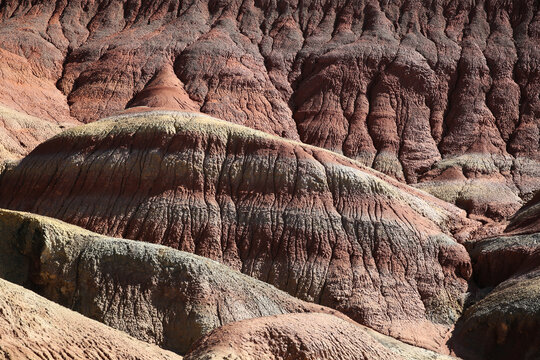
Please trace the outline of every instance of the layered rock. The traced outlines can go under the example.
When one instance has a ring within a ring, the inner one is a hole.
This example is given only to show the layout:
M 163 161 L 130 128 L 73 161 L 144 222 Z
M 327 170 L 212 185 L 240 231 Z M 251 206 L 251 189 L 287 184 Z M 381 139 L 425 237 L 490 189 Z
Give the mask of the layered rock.
M 540 308 L 538 304 L 538 298 L 540 294 L 540 254 L 538 246 L 533 256 L 536 267 L 534 269 L 520 272 L 499 284 L 482 299 L 466 310 L 457 326 L 451 342 L 457 355 L 465 358 L 492 359 L 536 359 L 540 354 Z
M 480 220 L 484 223 L 489 223 L 493 220 L 500 222 L 512 216 L 521 206 L 522 201 L 519 196 L 520 192 L 514 183 L 511 168 L 517 173 L 519 171 L 532 172 L 540 170 L 536 164 L 530 163 L 522 167 L 510 158 L 493 155 L 476 155 L 465 155 L 440 161 L 435 164 L 432 169 L 424 174 L 422 181 L 415 186 L 436 196 L 441 199 L 454 204 L 466 210 L 470 217 Z M 535 188 L 535 184 L 527 193 L 527 197 L 531 196 L 530 191 Z
M 470 253 L 473 264 L 473 269 L 475 282 L 482 288 L 493 287 L 513 276 L 519 274 L 529 271 L 540 264 L 540 259 L 538 250 L 540 247 L 540 233 L 535 234 L 504 236 L 484 239 L 475 243 L 471 248 Z
M 218 328 L 197 343 L 195 349 L 188 354 L 184 359 L 281 359 L 285 360 L 302 359 L 329 359 L 351 360 L 386 359 L 434 359 L 449 360 L 454 358 L 445 356 L 404 344 L 346 320 L 327 314 L 287 314 L 277 316 L 253 319 L 234 323 Z
M 0 92 L 0 101 L 39 117 L 67 118 L 71 115 L 83 122 L 93 121 L 135 104 L 193 109 L 274 134 L 334 150 L 409 183 L 427 183 L 424 188 L 467 209 L 472 214 L 500 220 L 519 208 L 522 199 L 528 200 L 540 184 L 539 92 L 538 47 L 540 40 L 538 4 L 533 0 L 515 2 L 498 0 L 422 2 L 418 0 L 291 2 L 146 1 L 45 1 L 34 4 L 8 0 L 0 10 L 2 55 L 13 60 L 2 62 L 2 78 L 8 84 Z M 449 166 L 468 180 L 464 190 L 442 172 Z M 156 85 L 152 79 L 160 78 L 166 73 L 168 85 Z M 489 195 L 493 187 L 502 194 L 499 200 Z M 27 89 L 35 89 L 37 96 L 27 96 Z M 10 85 L 19 78 L 25 86 Z
M 540 308 L 537 303 L 540 292 L 540 233 L 527 233 L 534 229 L 534 220 L 538 217 L 533 216 L 538 199 L 538 194 L 514 216 L 509 226 L 513 229 L 515 235 L 501 236 L 480 240 L 471 245 L 470 253 L 473 266 L 474 282 L 479 288 L 472 300 L 473 304 L 464 313 L 457 325 L 451 343 L 457 354 L 465 358 L 494 359 L 532 359 L 540 357 Z
M 322 312 L 345 317 L 334 310 L 299 300 L 267 284 L 232 270 L 225 266 L 208 259 L 162 246 L 134 241 L 105 237 L 57 220 L 27 213 L 0 210 L 0 277 L 29 287 L 49 299 L 142 340 L 182 354 L 199 338 L 210 331 L 227 323 L 264 316 L 300 312 Z
M 66 131 L 43 144 L 0 178 L 0 206 L 52 216 L 100 233 L 162 244 L 217 260 L 258 279 L 265 281 L 299 298 L 332 307 L 380 331 L 435 349 L 441 345 L 446 332 L 459 315 L 471 270 L 468 254 L 451 236 L 465 236 L 471 221 L 464 218 L 462 211 L 424 193 L 399 183 L 335 153 L 283 139 L 199 114 L 167 112 L 148 112 L 110 118 Z
M 149 344 L 137 340 L 119 331 L 106 326 L 47 300 L 21 287 L 0 279 L 0 359 L 31 359 L 35 358 L 50 359 L 64 359 L 68 358 L 77 359 L 127 359 L 131 360 L 156 359 L 182 359 L 182 357 Z
M 31 116 L 16 111 L 0 104 L 0 161 L 19 159 L 35 148 L 40 143 L 61 132 L 62 130 L 73 126 L 74 122 L 62 123 L 50 122 Z
M 540 191 L 535 194 L 535 196 L 517 212 L 513 215 L 505 231 L 510 234 L 523 234 L 540 233 Z

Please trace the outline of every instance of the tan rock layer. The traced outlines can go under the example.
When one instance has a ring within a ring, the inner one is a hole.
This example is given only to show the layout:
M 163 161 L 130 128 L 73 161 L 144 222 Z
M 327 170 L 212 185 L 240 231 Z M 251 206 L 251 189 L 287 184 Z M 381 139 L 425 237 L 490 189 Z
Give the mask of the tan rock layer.
M 0 102 L 0 161 L 13 161 L 21 158 L 31 151 L 40 143 L 48 139 L 62 131 L 63 129 L 71 127 L 75 125 L 73 122 L 69 123 L 60 123 L 52 122 L 18 112 L 10 108 L 3 106 Z
M 107 119 L 67 131 L 40 146 L 17 166 L 0 177 L 0 206 L 52 216 L 104 234 L 162 244 L 215 259 L 247 274 L 276 286 L 301 299 L 317 302 L 344 312 L 355 320 L 396 337 L 431 348 L 441 347 L 446 332 L 459 315 L 471 270 L 468 254 L 452 237 L 452 232 L 464 237 L 471 222 L 463 217 L 463 212 L 424 193 L 399 183 L 335 153 L 293 142 L 198 114 L 165 112 L 128 115 Z
M 182 359 L 182 357 L 171 352 L 163 350 L 154 345 L 147 344 L 131 337 L 122 332 L 115 330 L 47 300 L 28 290 L 4 280 L 0 278 L 0 359 L 5 360 L 28 359 L 90 359 L 131 360 L 156 359 L 165 360 Z

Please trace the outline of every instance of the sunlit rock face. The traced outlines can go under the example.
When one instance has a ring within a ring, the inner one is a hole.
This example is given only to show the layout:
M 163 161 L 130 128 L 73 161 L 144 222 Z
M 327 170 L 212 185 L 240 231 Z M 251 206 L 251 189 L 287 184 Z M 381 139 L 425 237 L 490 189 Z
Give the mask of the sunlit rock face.
M 196 113 L 158 111 L 121 115 L 67 130 L 39 146 L 16 166 L 6 170 L 0 179 L 0 207 L 32 212 L 57 218 L 103 234 L 161 244 L 214 259 L 246 274 L 274 285 L 294 296 L 340 310 L 355 320 L 388 334 L 433 348 L 441 346 L 446 333 L 460 314 L 471 269 L 468 253 L 456 240 L 464 240 L 477 223 L 466 218 L 464 211 L 335 153 Z
M 316 1 L 299 2 L 251 1 L 98 1 L 90 3 L 72 0 L 60 3 L 47 1 L 36 4 L 6 1 L 0 11 L 1 71 L 0 103 L 46 120 L 91 122 L 130 107 L 157 107 L 199 111 L 236 123 L 339 152 L 407 183 L 419 183 L 420 187 L 467 210 L 472 215 L 498 221 L 513 213 L 540 188 L 539 127 L 540 92 L 539 61 L 540 23 L 536 1 L 477 1 Z M 466 187 L 454 184 L 456 178 L 465 178 Z M 491 196 L 494 188 L 501 197 Z

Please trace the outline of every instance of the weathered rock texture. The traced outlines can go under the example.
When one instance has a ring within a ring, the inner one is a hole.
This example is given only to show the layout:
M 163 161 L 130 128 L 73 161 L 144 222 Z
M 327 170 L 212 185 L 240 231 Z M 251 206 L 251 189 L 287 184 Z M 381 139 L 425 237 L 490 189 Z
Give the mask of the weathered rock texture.
M 182 359 L 182 357 L 171 352 L 163 350 L 154 345 L 146 344 L 127 335 L 58 305 L 39 296 L 29 290 L 0 279 L 0 359 L 4 360 L 27 359 L 93 359 L 97 360 L 104 359 L 132 360 L 155 359 Z
M 467 359 L 538 359 L 540 355 L 540 308 L 538 300 L 540 296 L 540 268 L 518 276 L 511 277 L 496 287 L 484 298 L 466 310 L 457 327 L 456 333 L 452 341 L 457 354 Z
M 411 188 L 335 153 L 283 139 L 199 114 L 174 112 L 148 112 L 111 118 L 68 130 L 41 145 L 15 167 L 4 172 L 0 180 L 0 206 L 52 216 L 103 234 L 162 244 L 217 260 L 258 279 L 265 281 L 299 298 L 332 307 L 375 329 L 423 346 L 437 348 L 442 344 L 446 332 L 459 316 L 471 269 L 468 253 L 452 237 L 452 232 L 465 236 L 471 221 L 463 217 L 464 212 L 427 194 Z
M 398 359 L 449 360 L 453 358 L 410 346 L 379 334 L 373 335 L 374 331 L 329 314 L 288 314 L 247 320 L 226 325 L 215 330 L 197 343 L 195 349 L 186 356 L 185 360 L 206 359 L 224 359 L 237 360 L 241 359 L 288 360 L 302 359 L 309 360 L 345 360 Z
M 345 317 L 334 310 L 297 299 L 267 284 L 235 271 L 214 261 L 191 254 L 165 247 L 141 242 L 105 237 L 57 220 L 31 214 L 0 209 L 0 277 L 29 287 L 49 299 L 142 340 L 182 354 L 203 335 L 220 326 L 231 322 L 263 316 L 299 312 L 324 312 Z
M 475 245 L 471 253 L 475 272 L 475 280 L 483 288 L 480 293 L 488 293 L 483 298 L 467 309 L 458 323 L 451 342 L 456 353 L 464 358 L 479 359 L 536 359 L 540 357 L 540 308 L 538 300 L 540 296 L 540 233 L 510 236 L 483 240 Z
M 99 0 L 91 3 L 82 0 L 26 2 L 6 0 L 0 10 L 1 78 L 6 85 L 0 89 L 0 102 L 43 118 L 63 119 L 73 117 L 84 122 L 93 121 L 133 105 L 195 109 L 227 120 L 337 151 L 409 183 L 428 182 L 424 188 L 471 211 L 498 220 L 512 213 L 540 187 L 540 47 L 540 14 L 538 1 L 468 0 L 442 1 L 399 0 L 381 1 L 376 0 L 264 1 Z M 466 178 L 466 185 L 451 181 L 457 178 Z M 490 195 L 495 186 L 501 198 Z
M 468 308 L 460 319 L 450 342 L 457 354 L 467 359 L 540 359 L 540 308 L 538 300 L 540 296 L 540 232 L 532 233 L 538 224 L 538 202 L 540 197 L 537 193 L 532 200 L 514 215 L 508 227 L 509 236 L 500 236 L 481 240 L 468 245 L 473 267 L 474 284 L 479 287 L 471 300 L 473 304 Z
M 476 284 L 482 288 L 493 287 L 514 275 L 524 273 L 531 270 L 540 265 L 540 232 L 535 234 L 504 236 L 486 239 L 477 242 L 470 248 L 470 253 L 473 264 L 473 271 Z
M 19 159 L 35 148 L 38 144 L 59 133 L 62 129 L 70 127 L 74 125 L 73 123 L 56 123 L 45 121 L 41 119 L 21 113 L 9 108 L 5 107 L 0 104 L 0 161 Z
M 521 234 L 540 233 L 540 191 L 535 194 L 535 195 L 531 200 L 520 209 L 517 213 L 513 215 L 505 231 L 511 234 Z

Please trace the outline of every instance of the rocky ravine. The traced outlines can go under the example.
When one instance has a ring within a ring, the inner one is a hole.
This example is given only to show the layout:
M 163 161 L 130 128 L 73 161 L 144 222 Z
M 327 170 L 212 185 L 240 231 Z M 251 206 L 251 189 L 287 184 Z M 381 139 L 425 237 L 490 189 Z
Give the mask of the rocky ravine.
M 52 300 L 142 340 L 182 354 L 188 353 L 190 359 L 208 359 L 211 352 L 216 360 L 228 354 L 216 354 L 212 339 L 223 339 L 220 333 L 229 333 L 235 341 L 221 347 L 239 359 L 276 359 L 293 358 L 320 359 L 357 358 L 360 351 L 367 358 L 385 356 L 390 359 L 451 359 L 441 355 L 405 344 L 357 324 L 337 311 L 299 300 L 271 286 L 230 269 L 211 260 L 162 246 L 102 236 L 57 220 L 36 215 L 0 209 L 0 277 L 26 286 Z M 54 358 L 118 359 L 175 358 L 172 354 L 158 351 L 157 347 L 138 342 L 121 333 L 83 317 L 5 281 L 0 279 L 0 360 L 39 357 Z M 266 341 L 272 345 L 264 351 L 244 352 L 249 339 L 258 343 Z M 244 320 L 256 327 L 262 325 L 269 331 L 254 333 Z M 276 349 L 275 340 L 281 341 L 280 350 Z M 235 331 L 230 334 L 228 323 Z M 284 320 L 288 325 L 281 330 Z
M 501 236 L 481 240 L 474 244 L 470 251 L 474 269 L 474 280 L 480 288 L 476 295 L 477 301 L 467 309 L 458 323 L 452 341 L 456 353 L 466 359 L 537 359 L 540 353 L 540 307 L 538 301 L 540 294 L 540 232 L 532 232 L 531 222 L 524 221 L 535 213 L 537 221 L 539 215 L 537 203 L 539 197 L 538 193 L 533 200 L 519 211 L 509 225 L 515 235 Z M 524 234 L 520 234 L 519 224 L 523 225 Z
M 162 106 L 185 110 L 198 110 L 223 119 L 339 152 L 396 178 L 414 184 L 461 207 L 482 221 L 503 220 L 519 208 L 523 199 L 528 200 L 540 186 L 540 75 L 540 14 L 538 1 L 468 0 L 445 1 L 395 0 L 390 1 L 362 0 L 292 1 L 214 1 L 144 0 L 87 2 L 82 0 L 27 2 L 4 0 L 0 9 L 0 76 L 4 83 L 0 90 L 0 103 L 47 120 L 91 122 L 132 106 Z
M 103 234 L 162 244 L 217 260 L 256 278 L 272 284 L 294 296 L 340 310 L 355 320 L 398 338 L 433 349 L 443 346 L 447 332 L 460 314 L 471 271 L 469 255 L 453 236 L 463 240 L 477 224 L 464 217 L 464 212 L 431 196 L 400 183 L 335 153 L 283 139 L 199 114 L 176 112 L 151 112 L 110 118 L 68 130 L 39 146 L 17 166 L 5 171 L 0 179 L 0 206 L 52 216 Z

